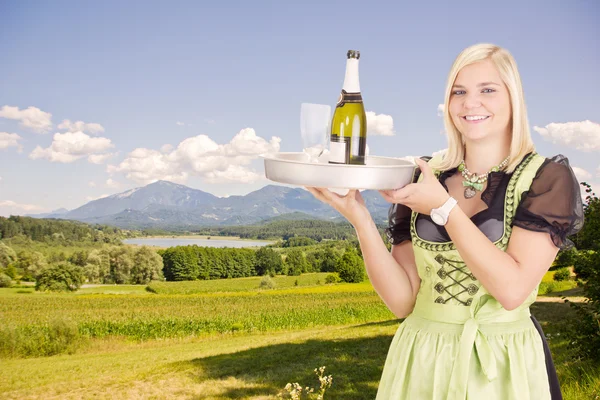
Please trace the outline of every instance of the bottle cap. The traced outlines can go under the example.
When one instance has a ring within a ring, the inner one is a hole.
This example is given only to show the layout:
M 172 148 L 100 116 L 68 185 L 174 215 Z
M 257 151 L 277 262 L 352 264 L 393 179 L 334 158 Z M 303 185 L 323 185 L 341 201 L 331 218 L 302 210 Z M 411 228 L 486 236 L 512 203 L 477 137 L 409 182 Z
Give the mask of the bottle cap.
M 359 59 L 360 57 L 360 52 L 357 50 L 348 50 L 347 57 L 348 59 L 352 58 Z

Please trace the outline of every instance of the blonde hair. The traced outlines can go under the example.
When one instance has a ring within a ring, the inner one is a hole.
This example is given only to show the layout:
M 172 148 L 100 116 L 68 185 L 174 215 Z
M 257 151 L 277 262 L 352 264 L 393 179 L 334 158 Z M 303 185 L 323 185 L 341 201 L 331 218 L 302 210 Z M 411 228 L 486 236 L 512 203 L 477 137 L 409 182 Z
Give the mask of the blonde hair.
M 452 121 L 449 111 L 449 103 L 453 85 L 460 70 L 465 66 L 488 59 L 493 62 L 509 92 L 512 114 L 511 122 L 512 136 L 509 161 L 505 169 L 506 172 L 512 173 L 524 156 L 535 149 L 530 132 L 522 84 L 515 60 L 508 50 L 492 44 L 483 43 L 471 46 L 463 50 L 456 58 L 449 73 L 445 92 L 443 116 L 445 129 L 447 133 L 448 143 L 448 148 L 442 159 L 432 160 L 432 168 L 444 171 L 458 166 L 465 155 L 461 134 Z

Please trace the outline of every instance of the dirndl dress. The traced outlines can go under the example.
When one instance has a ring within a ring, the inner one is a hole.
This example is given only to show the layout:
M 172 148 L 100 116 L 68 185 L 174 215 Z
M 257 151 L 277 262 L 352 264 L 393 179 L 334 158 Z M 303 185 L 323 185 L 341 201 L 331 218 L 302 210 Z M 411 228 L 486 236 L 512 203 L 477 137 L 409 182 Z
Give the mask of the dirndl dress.
M 480 284 L 463 260 L 444 228 L 432 225 L 430 217 L 400 209 L 407 206 L 393 205 L 390 207 L 390 226 L 386 230 L 393 245 L 410 238 L 421 283 L 414 309 L 400 324 L 390 344 L 377 392 L 376 400 L 447 400 L 484 399 L 484 400 L 555 400 L 560 394 L 551 395 L 551 380 L 546 368 L 545 341 L 531 319 L 530 306 L 537 299 L 537 286 L 518 308 L 508 311 Z M 567 159 L 560 155 L 549 159 L 531 151 L 512 173 L 492 172 L 488 184 L 494 198 L 484 198 L 492 215 L 495 208 L 498 229 L 493 242 L 500 249 L 506 251 L 513 226 L 549 232 L 555 245 L 564 248 L 571 244 L 566 237 L 580 229 L 584 221 L 579 186 Z M 547 215 L 540 210 L 539 196 L 554 194 L 569 198 L 564 206 L 556 205 Z M 427 224 L 445 233 L 447 241 L 427 240 L 418 234 L 427 231 Z M 433 170 L 437 177 L 454 173 Z M 562 225 L 550 218 L 559 218 L 562 212 Z M 422 176 L 416 175 L 415 181 L 420 181 Z

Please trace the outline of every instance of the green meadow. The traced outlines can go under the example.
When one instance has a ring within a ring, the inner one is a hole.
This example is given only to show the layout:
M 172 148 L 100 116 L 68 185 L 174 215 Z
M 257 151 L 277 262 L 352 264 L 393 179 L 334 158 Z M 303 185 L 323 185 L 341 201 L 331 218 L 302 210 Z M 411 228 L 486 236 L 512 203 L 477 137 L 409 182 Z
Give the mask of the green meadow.
M 387 309 L 368 282 L 324 284 L 326 273 L 313 273 L 296 277 L 276 276 L 274 289 L 259 289 L 260 277 L 212 281 L 152 283 L 152 292 L 143 285 L 97 285 L 85 287 L 74 293 L 39 293 L 25 287 L 0 289 L 0 321 L 2 378 L 0 382 L 0 399 L 52 398 L 69 399 L 90 398 L 275 399 L 287 383 L 299 382 L 303 386 L 318 387 L 319 383 L 313 369 L 326 366 L 325 375 L 333 375 L 333 384 L 324 396 L 331 399 L 373 399 L 389 344 L 401 320 L 397 320 Z M 543 326 L 553 353 L 565 399 L 594 399 L 600 396 L 600 367 L 572 359 L 560 334 L 563 324 L 574 323 L 576 317 L 559 296 L 564 295 L 576 301 L 580 293 L 577 288 L 541 297 L 530 309 Z

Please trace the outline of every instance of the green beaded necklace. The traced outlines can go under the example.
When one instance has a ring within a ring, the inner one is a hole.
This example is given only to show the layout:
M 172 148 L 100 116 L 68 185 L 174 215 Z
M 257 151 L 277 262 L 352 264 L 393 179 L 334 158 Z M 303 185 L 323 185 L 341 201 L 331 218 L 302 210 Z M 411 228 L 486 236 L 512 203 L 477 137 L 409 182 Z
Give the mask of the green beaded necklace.
M 481 191 L 483 189 L 483 185 L 487 180 L 488 176 L 490 172 L 495 172 L 499 171 L 504 168 L 508 164 L 509 156 L 508 156 L 498 165 L 491 168 L 489 172 L 482 174 L 478 175 L 470 172 L 467 168 L 463 159 L 459 165 L 458 168 L 464 178 L 463 185 L 465 188 L 464 193 L 464 197 L 468 199 L 474 197 L 477 190 Z

